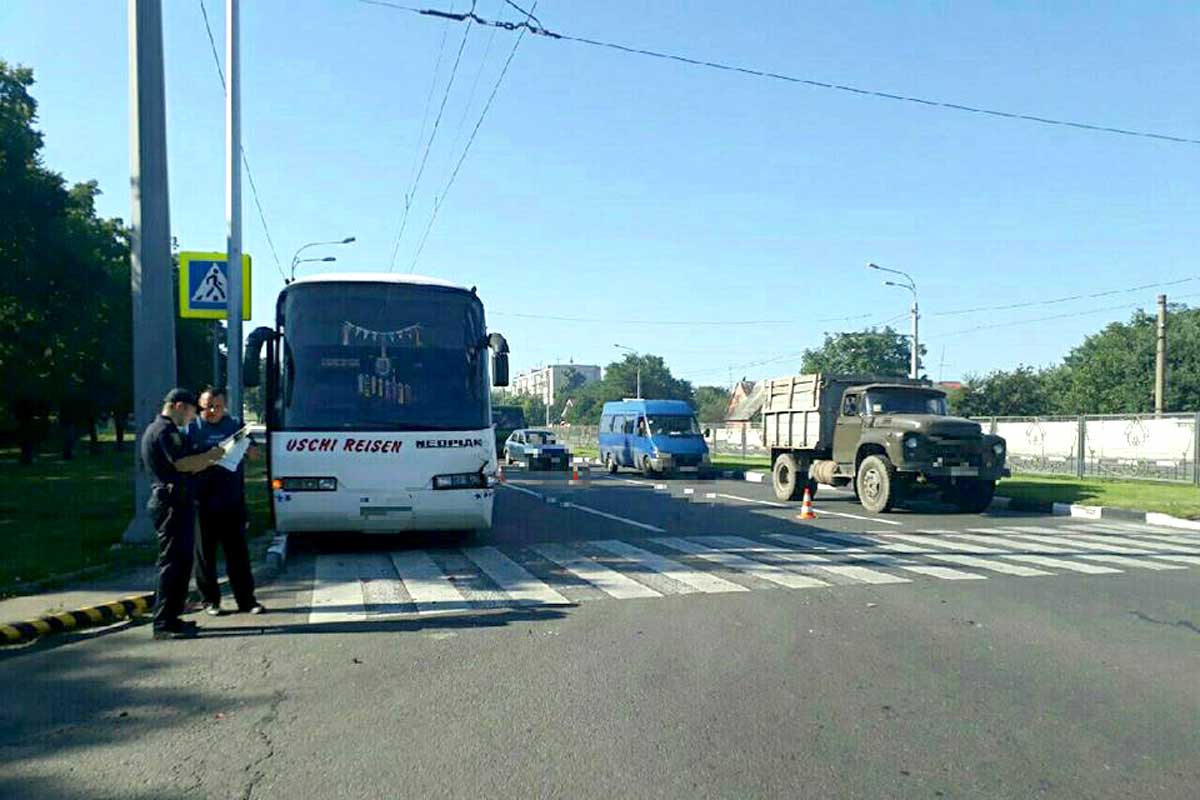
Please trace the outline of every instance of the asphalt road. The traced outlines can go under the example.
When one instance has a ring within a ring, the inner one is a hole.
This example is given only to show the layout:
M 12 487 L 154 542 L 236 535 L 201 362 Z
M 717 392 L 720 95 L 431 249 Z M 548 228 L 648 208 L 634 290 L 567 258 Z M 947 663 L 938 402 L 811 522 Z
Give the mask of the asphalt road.
M 815 521 L 797 520 L 798 505 L 775 503 L 767 487 L 739 481 L 646 481 L 632 473 L 571 487 L 564 477 L 514 473 L 498 494 L 495 530 L 486 538 L 450 543 L 429 537 L 294 541 L 285 579 L 259 594 L 274 610 L 268 617 L 202 618 L 206 634 L 197 641 L 155 643 L 144 626 L 0 657 L 0 796 L 29 798 L 314 797 L 476 797 L 1194 798 L 1200 794 L 1200 536 L 1131 524 L 1018 514 L 963 515 L 933 504 L 872 518 L 845 493 L 820 493 Z

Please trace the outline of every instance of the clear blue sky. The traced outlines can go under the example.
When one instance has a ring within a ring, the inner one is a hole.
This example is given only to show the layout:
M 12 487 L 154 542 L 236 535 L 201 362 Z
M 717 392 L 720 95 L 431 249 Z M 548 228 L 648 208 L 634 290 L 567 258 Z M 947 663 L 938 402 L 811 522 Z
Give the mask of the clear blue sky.
M 1054 362 L 1086 334 L 1131 312 L 1120 304 L 1153 305 L 1157 289 L 1040 307 L 939 316 L 940 311 L 1029 301 L 1197 276 L 1200 147 L 1004 120 L 717 72 L 570 43 L 526 37 L 415 270 L 479 287 L 493 328 L 509 335 L 517 370 L 556 360 L 606 364 L 618 356 L 614 342 L 663 355 L 678 374 L 704 384 L 789 372 L 799 359 L 739 367 L 819 344 L 823 333 L 905 314 L 908 294 L 881 285 L 868 260 L 910 271 L 920 288 L 928 371 L 935 377 Z M 1200 6 L 1193 2 L 1015 3 L 545 2 L 536 11 L 546 27 L 582 36 L 885 91 L 1016 112 L 1200 138 Z M 447 39 L 429 116 L 435 114 L 464 27 L 345 0 L 243 0 L 243 140 L 282 262 L 303 242 L 356 235 L 356 245 L 329 250 L 346 270 L 386 270 L 411 175 L 440 42 Z M 46 163 L 72 180 L 99 179 L 102 214 L 129 218 L 127 4 L 121 0 L 5 0 L 0 5 L 0 57 L 35 68 Z M 164 3 L 172 227 L 185 249 L 224 249 L 223 98 L 197 0 Z M 397 269 L 406 271 L 429 214 L 513 41 L 514 33 L 473 27 L 400 249 Z M 267 324 L 281 283 L 248 192 L 244 214 L 245 249 L 256 257 L 254 324 Z M 982 325 L 1089 311 L 1086 316 L 952 335 Z M 607 323 L 534 321 L 512 313 L 605 318 Z M 206 0 L 222 55 L 224 2 Z M 500 0 L 478 0 L 482 17 L 516 17 Z M 1166 290 L 1192 305 L 1200 295 L 1198 279 Z M 795 324 L 722 325 L 721 321 L 793 319 Z M 696 321 L 690 326 L 634 324 L 629 319 Z M 417 5 L 447 8 L 450 0 L 427 0 Z

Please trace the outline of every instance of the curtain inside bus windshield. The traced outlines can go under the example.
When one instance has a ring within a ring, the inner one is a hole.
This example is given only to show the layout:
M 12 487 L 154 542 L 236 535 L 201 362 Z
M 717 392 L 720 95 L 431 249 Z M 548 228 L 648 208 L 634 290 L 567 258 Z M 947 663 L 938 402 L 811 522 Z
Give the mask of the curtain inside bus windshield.
M 482 307 L 476 297 L 461 291 L 437 287 L 374 283 L 313 283 L 288 289 L 283 311 L 286 389 L 283 399 L 283 428 L 291 430 L 478 430 L 487 426 L 486 345 Z

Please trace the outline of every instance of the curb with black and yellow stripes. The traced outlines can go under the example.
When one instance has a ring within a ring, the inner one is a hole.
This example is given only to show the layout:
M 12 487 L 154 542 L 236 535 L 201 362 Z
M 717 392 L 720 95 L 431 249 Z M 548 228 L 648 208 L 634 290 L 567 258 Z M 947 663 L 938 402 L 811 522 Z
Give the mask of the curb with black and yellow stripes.
M 42 616 L 31 620 L 0 624 L 0 644 L 15 644 L 27 642 L 49 633 L 63 632 L 115 623 L 139 614 L 146 614 L 151 607 L 154 595 L 151 593 L 133 596 L 103 604 L 55 614 Z

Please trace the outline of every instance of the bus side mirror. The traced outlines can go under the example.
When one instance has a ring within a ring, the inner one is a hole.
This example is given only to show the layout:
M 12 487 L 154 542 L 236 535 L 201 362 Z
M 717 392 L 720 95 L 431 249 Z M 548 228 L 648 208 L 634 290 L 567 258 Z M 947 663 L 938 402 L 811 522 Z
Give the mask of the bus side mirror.
M 706 438 L 710 438 L 712 435 L 712 429 L 710 428 L 705 428 L 703 432 L 703 436 Z
M 496 387 L 507 387 L 509 384 L 509 365 L 507 353 L 494 353 L 492 357 L 492 367 L 493 385 Z
M 274 332 L 270 327 L 258 327 L 247 337 L 243 359 L 242 371 L 243 385 L 247 387 L 258 387 L 261 383 L 260 359 L 263 344 L 274 337 Z

